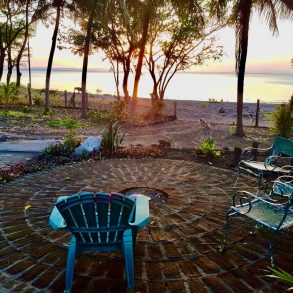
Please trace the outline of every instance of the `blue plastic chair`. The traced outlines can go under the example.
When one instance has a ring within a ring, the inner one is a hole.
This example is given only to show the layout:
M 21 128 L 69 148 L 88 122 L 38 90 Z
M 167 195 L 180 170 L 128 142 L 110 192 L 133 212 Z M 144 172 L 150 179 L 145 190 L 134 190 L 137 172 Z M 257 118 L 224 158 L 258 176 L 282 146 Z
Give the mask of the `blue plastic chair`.
M 127 283 L 129 289 L 134 290 L 134 271 L 133 250 L 136 238 L 137 228 L 145 226 L 149 223 L 149 198 L 145 196 L 136 194 L 129 196 L 125 196 L 119 193 L 91 192 L 84 192 L 68 196 L 62 196 L 57 199 L 55 206 L 50 216 L 49 223 L 53 229 L 62 229 L 71 232 L 72 236 L 68 253 L 66 273 L 66 292 L 71 292 L 75 260 L 77 253 L 84 251 L 113 251 L 117 250 L 124 253 Z

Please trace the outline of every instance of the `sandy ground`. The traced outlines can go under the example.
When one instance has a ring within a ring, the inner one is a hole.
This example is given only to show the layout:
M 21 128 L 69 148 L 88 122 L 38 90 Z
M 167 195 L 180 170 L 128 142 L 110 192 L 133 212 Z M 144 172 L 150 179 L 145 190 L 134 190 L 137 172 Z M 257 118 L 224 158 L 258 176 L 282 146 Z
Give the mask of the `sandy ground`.
M 270 121 L 264 119 L 264 113 L 273 112 L 276 106 L 271 104 L 262 104 L 260 108 L 260 119 L 259 124 L 261 127 L 256 129 L 253 127 L 255 123 L 254 117 L 256 110 L 256 104 L 245 104 L 244 109 L 244 116 L 243 121 L 247 136 L 241 139 L 232 135 L 234 129 L 233 124 L 236 124 L 236 103 L 216 103 L 193 101 L 177 101 L 177 120 L 158 124 L 141 127 L 127 127 L 122 129 L 125 131 L 125 145 L 138 144 L 149 145 L 158 143 L 159 140 L 170 140 L 172 147 L 181 148 L 192 148 L 197 145 L 203 139 L 207 137 L 212 137 L 216 142 L 219 147 L 227 146 L 232 147 L 236 146 L 243 147 L 250 146 L 251 141 L 258 140 L 262 146 L 266 146 L 271 144 L 271 139 L 267 136 L 268 132 L 267 127 L 271 125 Z M 170 114 L 174 113 L 174 101 L 166 101 L 165 113 Z M 200 117 L 210 124 L 210 129 L 202 128 L 200 121 Z M 142 100 L 140 107 L 147 109 L 148 105 L 142 105 L 147 102 Z
M 276 105 L 268 104 L 261 104 L 259 128 L 251 127 L 255 124 L 253 119 L 256 109 L 256 104 L 245 104 L 244 109 L 244 119 L 245 131 L 247 135 L 243 138 L 239 139 L 232 134 L 235 129 L 234 123 L 236 123 L 236 103 L 230 103 L 226 102 L 220 103 L 203 102 L 195 101 L 176 101 L 177 105 L 177 120 L 141 126 L 136 126 L 129 124 L 120 124 L 120 131 L 125 134 L 123 145 L 135 145 L 139 144 L 147 146 L 154 144 L 158 144 L 160 140 L 169 140 L 172 147 L 179 148 L 194 148 L 203 138 L 210 137 L 214 139 L 218 147 L 228 146 L 234 149 L 234 146 L 247 147 L 251 145 L 251 142 L 256 140 L 264 147 L 271 145 L 271 138 L 267 127 L 270 126 L 270 121 L 264 119 L 264 113 L 273 112 Z M 67 129 L 55 129 L 43 126 L 27 124 L 18 126 L 16 125 L 5 125 L 0 120 L 0 137 L 18 136 L 19 138 L 36 139 L 61 139 L 66 133 Z M 77 130 L 77 135 L 81 137 L 101 134 L 101 128 L 96 125 L 88 125 L 85 129 Z M 144 113 L 150 109 L 150 99 L 139 99 L 137 107 L 137 113 Z M 165 102 L 164 113 L 169 116 L 174 114 L 174 101 L 168 100 Z M 101 101 L 103 108 L 107 108 L 107 104 L 112 100 L 110 97 L 103 97 L 94 101 L 98 106 Z M 76 118 L 80 117 L 80 110 L 69 110 L 70 115 Z M 203 128 L 200 123 L 200 117 L 210 124 L 210 129 Z

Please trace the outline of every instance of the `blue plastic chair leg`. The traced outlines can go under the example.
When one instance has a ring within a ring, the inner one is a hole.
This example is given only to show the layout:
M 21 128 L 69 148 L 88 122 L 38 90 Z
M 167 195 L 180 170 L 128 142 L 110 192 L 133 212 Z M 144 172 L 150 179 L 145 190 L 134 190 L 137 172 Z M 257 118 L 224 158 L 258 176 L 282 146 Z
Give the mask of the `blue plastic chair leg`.
M 75 236 L 73 235 L 71 240 L 67 258 L 66 278 L 66 293 L 70 293 L 72 288 L 72 284 L 74 269 L 75 259 L 76 255 L 76 251 L 77 245 Z
M 127 287 L 132 290 L 134 291 L 134 270 L 133 251 L 132 230 L 130 229 L 126 229 L 123 236 L 123 250 L 125 258 L 125 265 L 127 281 Z

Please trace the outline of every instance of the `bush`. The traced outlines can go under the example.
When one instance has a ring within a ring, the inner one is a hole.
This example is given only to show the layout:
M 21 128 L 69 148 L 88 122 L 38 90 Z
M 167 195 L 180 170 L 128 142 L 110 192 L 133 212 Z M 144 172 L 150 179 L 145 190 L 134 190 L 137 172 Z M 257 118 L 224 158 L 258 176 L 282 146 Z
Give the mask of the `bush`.
M 112 116 L 116 118 L 115 120 L 118 121 L 123 121 L 127 120 L 128 114 L 127 116 L 126 109 L 126 104 L 124 100 L 117 100 L 112 103 Z
M 48 159 L 48 158 L 59 157 L 69 157 L 73 155 L 74 148 L 73 148 L 61 143 L 59 143 L 55 145 L 51 145 L 45 148 L 46 149 L 42 152 L 41 157 Z
M 10 103 L 11 102 L 13 103 L 18 100 L 18 95 L 17 97 L 18 91 L 18 89 L 14 83 L 12 83 L 8 85 L 4 84 L 0 86 L 0 101 L 6 104 Z
M 73 119 L 67 118 L 62 118 L 64 119 L 59 118 L 58 119 L 54 119 L 47 122 L 47 125 L 53 128 L 59 128 L 64 127 L 71 130 L 74 129 L 81 127 L 81 125 L 79 121 Z
M 104 111 L 93 110 L 89 111 L 88 115 L 92 121 L 92 122 L 100 124 L 106 124 L 110 123 L 110 122 L 115 120 L 113 116 L 113 113 L 109 111 Z
M 274 113 L 273 114 L 273 120 L 274 126 L 273 124 L 272 130 L 273 134 L 278 135 L 289 138 L 293 137 L 293 97 L 292 95 L 291 99 L 288 104 L 283 104 L 277 107 Z
M 163 110 L 164 106 L 165 106 L 163 101 L 161 100 L 157 100 L 152 106 L 150 110 L 144 114 L 144 119 L 147 120 L 158 120 L 162 118 L 163 116 Z
M 114 122 L 111 122 L 107 130 L 106 128 L 102 134 L 102 148 L 105 152 L 110 154 L 111 155 L 117 150 L 122 143 L 124 138 L 124 133 L 123 135 L 119 134 L 118 129 L 118 122 L 112 123 Z
M 43 98 L 42 100 L 41 96 L 36 96 L 34 97 L 33 98 L 33 104 L 37 106 L 39 106 L 43 105 Z
M 214 140 L 210 138 L 206 138 L 200 142 L 199 149 L 198 149 L 201 155 L 202 154 L 207 157 L 217 157 L 221 155 L 221 152 L 215 150 L 215 145 Z

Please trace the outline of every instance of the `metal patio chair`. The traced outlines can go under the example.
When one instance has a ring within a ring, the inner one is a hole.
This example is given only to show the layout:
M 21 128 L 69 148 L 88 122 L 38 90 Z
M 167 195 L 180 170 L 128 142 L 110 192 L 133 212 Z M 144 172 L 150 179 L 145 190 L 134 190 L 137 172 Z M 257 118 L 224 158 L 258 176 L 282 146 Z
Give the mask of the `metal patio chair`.
M 71 292 L 75 260 L 77 253 L 84 251 L 113 251 L 117 250 L 124 253 L 127 284 L 129 289 L 134 290 L 134 274 L 133 251 L 136 239 L 137 229 L 146 225 L 149 223 L 149 198 L 143 195 L 137 195 L 125 196 L 119 193 L 91 192 L 84 192 L 68 196 L 62 196 L 57 199 L 55 206 L 50 216 L 49 223 L 53 229 L 62 229 L 72 233 L 67 259 L 66 278 L 66 292 Z
M 236 192 L 232 198 L 232 205 L 226 215 L 226 221 L 224 242 L 220 250 L 226 249 L 228 234 L 230 217 L 234 215 L 238 215 L 246 217 L 258 224 L 267 228 L 272 231 L 269 247 L 270 258 L 272 266 L 274 266 L 273 253 L 272 254 L 273 243 L 275 235 L 287 229 L 293 225 L 293 176 L 281 176 L 274 181 L 272 187 L 268 193 L 262 196 L 258 196 L 246 191 L 242 191 Z
M 258 178 L 259 187 L 262 185 L 264 177 L 271 176 L 277 177 L 283 175 L 293 175 L 293 141 L 282 137 L 275 137 L 273 145 L 267 149 L 262 149 L 248 148 L 243 151 L 241 157 L 242 158 L 238 165 L 238 171 L 236 180 L 234 186 L 236 186 L 241 172 L 247 173 Z M 258 155 L 264 155 L 267 157 L 262 161 L 258 161 L 257 158 Z

